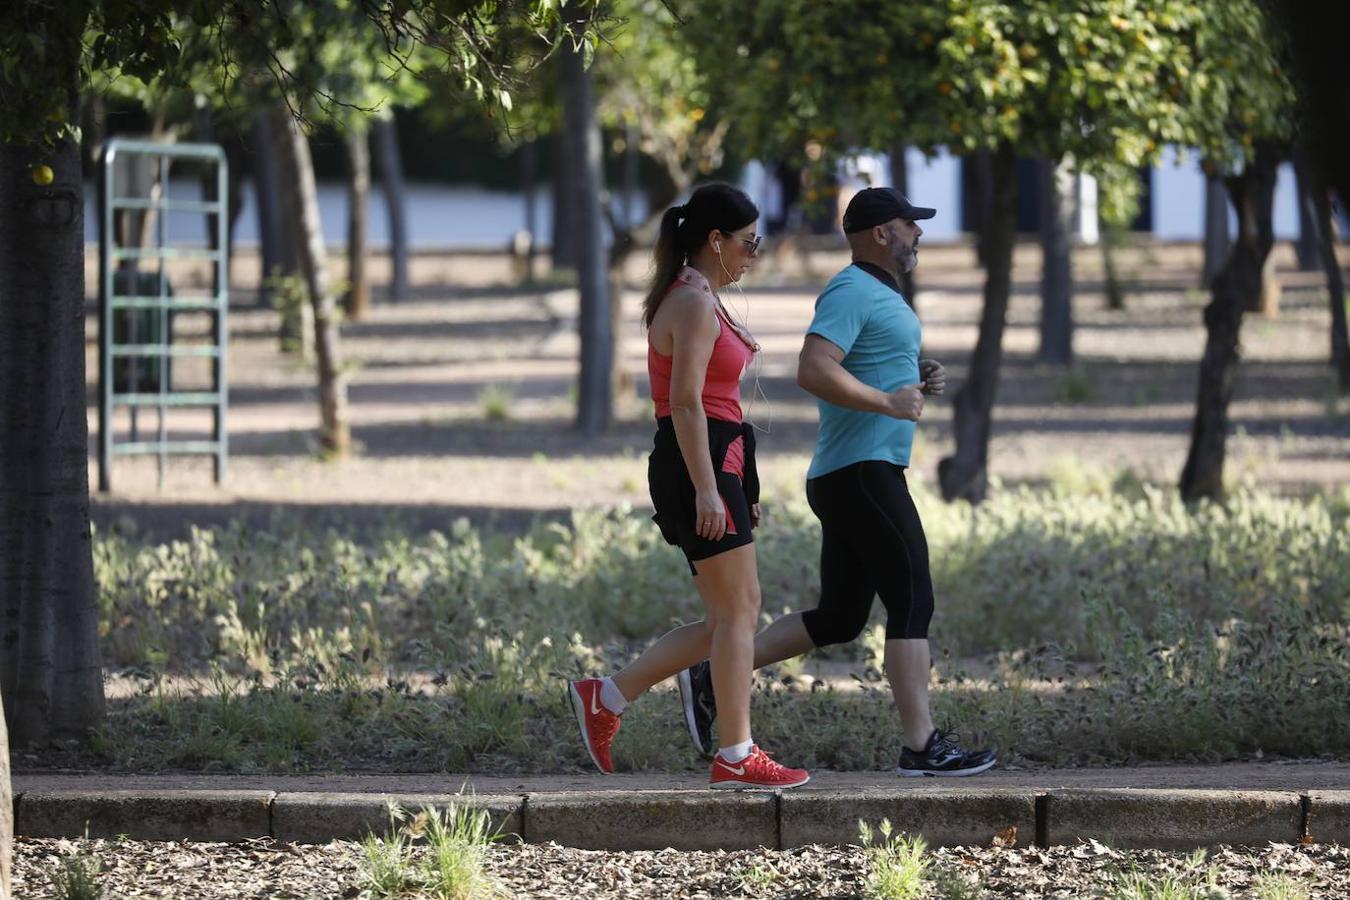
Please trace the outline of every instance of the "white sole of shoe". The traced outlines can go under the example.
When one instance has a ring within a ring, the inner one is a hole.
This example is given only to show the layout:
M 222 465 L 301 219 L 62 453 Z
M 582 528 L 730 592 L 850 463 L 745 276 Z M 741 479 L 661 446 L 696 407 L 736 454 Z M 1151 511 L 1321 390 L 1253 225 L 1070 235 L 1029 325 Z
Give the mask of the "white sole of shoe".
M 769 790 L 788 789 L 802 786 L 810 780 L 809 774 L 800 781 L 789 784 L 783 784 L 767 785 L 735 781 L 731 780 L 710 784 L 710 788 L 716 790 Z
M 914 770 L 897 767 L 894 772 L 901 777 L 967 777 L 980 774 L 991 768 L 996 764 L 997 760 L 993 759 L 979 766 L 969 769 L 948 771 Z
M 585 704 L 574 684 L 569 681 L 568 686 L 568 695 L 577 720 L 584 747 L 600 774 L 610 774 L 603 769 L 592 748 L 586 723 Z
M 695 720 L 694 709 L 694 697 L 691 680 L 687 668 L 678 672 L 677 681 L 681 702 L 692 743 L 700 755 L 711 758 L 712 754 L 711 750 L 701 745 Z

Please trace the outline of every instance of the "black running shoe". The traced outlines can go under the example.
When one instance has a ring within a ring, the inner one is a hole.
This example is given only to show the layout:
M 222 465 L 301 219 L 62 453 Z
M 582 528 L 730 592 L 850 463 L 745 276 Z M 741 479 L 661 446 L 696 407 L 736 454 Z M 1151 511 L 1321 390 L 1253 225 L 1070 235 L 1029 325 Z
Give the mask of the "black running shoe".
M 709 661 L 704 660 L 679 673 L 677 679 L 683 709 L 691 738 L 698 752 L 705 757 L 711 758 L 715 751 L 712 735 L 712 726 L 717 714 Z
M 923 751 L 919 753 L 903 746 L 896 773 L 903 777 L 937 776 L 959 777 L 979 774 L 991 768 L 997 760 L 996 752 L 989 750 L 966 751 L 955 742 L 958 734 L 935 729 Z

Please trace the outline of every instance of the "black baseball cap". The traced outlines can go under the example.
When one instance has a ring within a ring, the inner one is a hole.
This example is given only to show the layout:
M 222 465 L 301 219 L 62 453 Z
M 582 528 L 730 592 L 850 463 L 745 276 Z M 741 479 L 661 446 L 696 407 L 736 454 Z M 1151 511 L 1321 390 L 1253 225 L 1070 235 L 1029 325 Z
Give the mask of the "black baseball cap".
M 852 233 L 883 224 L 897 218 L 914 221 L 932 218 L 936 213 L 936 209 L 913 206 L 903 194 L 893 188 L 866 188 L 854 195 L 847 206 L 843 219 L 843 230 L 847 233 Z

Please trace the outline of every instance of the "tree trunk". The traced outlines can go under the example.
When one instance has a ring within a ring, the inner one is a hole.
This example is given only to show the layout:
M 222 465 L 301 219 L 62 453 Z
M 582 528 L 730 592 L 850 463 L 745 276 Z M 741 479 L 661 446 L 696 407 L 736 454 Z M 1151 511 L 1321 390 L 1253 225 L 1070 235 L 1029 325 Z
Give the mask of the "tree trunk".
M 908 195 L 908 183 L 906 157 L 906 145 L 902 142 L 897 142 L 891 149 L 889 156 L 889 170 L 892 186 L 904 195 Z M 912 309 L 917 310 L 916 294 L 917 288 L 913 270 L 901 273 L 899 281 L 902 293 Z
M 274 198 L 276 222 L 276 242 L 277 262 L 270 278 L 273 303 L 280 314 L 279 331 L 280 349 L 285 353 L 296 353 L 308 365 L 315 359 L 314 343 L 313 310 L 304 282 L 301 260 L 301 246 L 305 239 L 301 231 L 304 216 L 299 189 L 291 177 L 286 161 L 291 154 L 292 137 L 286 125 L 290 117 L 281 118 L 274 110 L 268 113 L 266 132 L 271 141 L 275 186 L 278 192 Z
M 152 201 L 158 200 L 158 171 L 154 158 L 144 154 L 123 154 L 115 158 L 115 181 L 121 185 L 121 196 Z M 124 209 L 114 216 L 114 226 L 119 246 L 133 248 L 145 247 L 153 234 L 155 210 Z M 117 267 L 127 285 L 137 285 L 139 277 L 139 259 L 121 259 Z M 134 371 L 138 363 L 133 359 L 130 363 Z
M 282 138 L 277 142 L 279 168 L 288 198 L 287 206 L 299 213 L 298 219 L 286 225 L 302 238 L 297 243 L 301 273 L 313 314 L 314 338 L 320 407 L 320 445 L 325 456 L 341 458 L 350 454 L 351 445 L 346 379 L 341 360 L 337 305 L 331 291 L 317 199 L 317 193 L 308 140 L 284 103 L 273 109 L 273 127 Z
M 6 728 L 3 703 L 0 699 L 0 900 L 11 900 L 11 870 L 14 826 L 13 819 L 13 799 L 10 775 L 8 732 Z
M 1229 226 L 1228 195 L 1221 178 L 1215 175 L 1207 175 L 1205 182 L 1204 231 L 1204 257 L 1202 277 L 1202 286 L 1206 288 L 1212 287 L 1214 279 L 1225 264 L 1231 249 Z
M 290 270 L 284 251 L 281 223 L 280 194 L 275 145 L 270 113 L 264 111 L 257 115 L 253 130 L 254 162 L 253 166 L 255 197 L 258 209 L 259 249 L 260 256 L 259 305 L 264 307 L 274 305 L 270 280 Z
M 391 116 L 374 118 L 372 125 L 376 148 L 375 162 L 387 209 L 391 273 L 389 296 L 392 301 L 406 300 L 409 290 L 406 196 L 396 124 Z
M 607 281 L 610 310 L 610 335 L 611 385 L 612 395 L 615 399 L 633 394 L 636 388 L 636 380 L 624 363 L 622 351 L 622 337 L 626 322 L 624 312 L 624 276 L 627 260 L 635 246 L 638 226 L 631 223 L 621 223 L 611 204 L 602 208 L 614 238 L 609 248 Z
M 87 90 L 81 94 L 80 109 L 81 149 L 82 171 L 86 173 L 93 173 L 98 169 L 103 143 L 105 139 L 104 126 L 106 119 L 106 110 L 103 94 L 95 90 Z
M 571 158 L 574 142 L 563 132 L 557 136 L 557 153 L 554 182 L 554 198 L 552 214 L 551 265 L 555 271 L 576 269 L 578 256 L 577 211 L 571 205 L 574 196 L 575 186 L 569 182 L 569 173 L 575 172 L 581 164 Z M 559 64 L 565 71 L 566 62 L 560 59 Z
M 1308 166 L 1297 157 L 1307 155 L 1300 150 L 1296 154 L 1294 167 L 1299 229 L 1299 234 L 1294 245 L 1299 270 L 1306 272 L 1316 271 L 1322 267 L 1322 263 L 1314 197 L 1315 185 L 1310 181 Z
M 1261 289 L 1252 310 L 1267 318 L 1276 318 L 1279 314 L 1282 296 L 1282 287 L 1277 274 L 1275 254 L 1268 254 L 1262 268 Z
M 213 267 L 212 294 L 219 294 L 221 275 L 228 273 L 235 251 L 233 236 L 235 223 L 242 207 L 242 190 L 243 156 L 240 142 L 235 134 L 221 136 L 216 127 L 215 116 L 209 108 L 201 107 L 195 114 L 194 130 L 198 141 L 219 144 L 225 157 L 225 166 L 228 174 L 226 203 L 224 215 L 206 214 L 204 219 L 209 247 L 218 247 L 220 243 L 218 231 L 223 225 L 226 236 L 226 258 L 221 266 Z M 203 163 L 200 167 L 199 179 L 203 201 L 211 203 L 218 201 L 218 179 L 215 167 Z
M 1075 177 L 1070 161 L 1042 159 L 1040 163 L 1042 201 L 1042 237 L 1043 259 L 1041 291 L 1042 295 L 1039 359 L 1044 362 L 1066 366 L 1073 361 L 1072 341 L 1073 335 L 1072 299 L 1073 287 L 1071 256 L 1071 232 L 1074 207 L 1073 192 Z
M 20 747 L 83 734 L 102 721 L 104 705 L 91 544 L 85 373 L 84 223 L 79 146 L 65 140 L 47 151 L 0 144 L 0 361 L 0 583 L 0 688 L 13 746 Z M 41 163 L 53 168 L 56 180 L 47 187 L 36 186 L 30 170 Z
M 366 270 L 367 230 L 367 204 L 370 181 L 369 139 L 365 127 L 353 127 L 346 137 L 349 167 L 348 195 L 349 207 L 347 245 L 348 267 L 348 288 L 343 305 L 347 317 L 357 322 L 368 313 L 370 302 L 369 284 Z
M 989 265 L 988 240 L 993 214 L 994 192 L 997 188 L 994 177 L 992 154 L 986 150 L 981 150 L 968 157 L 971 166 L 970 181 L 972 196 L 968 204 L 973 220 L 971 224 L 975 227 L 966 226 L 966 230 L 974 231 L 978 263 L 987 269 Z
M 1336 258 L 1335 243 L 1332 237 L 1330 201 L 1327 192 L 1323 191 L 1316 197 L 1317 211 L 1320 235 L 1320 251 L 1327 278 L 1329 299 L 1331 307 L 1331 364 L 1336 371 L 1339 388 L 1342 394 L 1350 394 L 1350 335 L 1348 335 L 1345 291 L 1341 269 Z
M 566 199 L 574 218 L 580 298 L 580 333 L 581 341 L 580 382 L 577 425 L 586 435 L 598 435 L 607 429 L 612 416 L 612 367 L 613 341 L 607 285 L 607 268 L 602 229 L 601 195 L 602 173 L 601 140 L 595 112 L 591 73 L 585 68 L 583 54 L 566 41 L 561 54 L 564 119 L 563 137 L 570 169 L 565 170 Z
M 1116 253 L 1121 239 L 1122 229 L 1113 223 L 1105 223 L 1102 227 L 1099 240 L 1101 247 L 1104 274 L 1106 302 L 1107 308 L 1114 310 L 1125 310 L 1125 291 L 1116 266 Z
M 942 494 L 948 501 L 959 498 L 977 504 L 985 498 L 987 487 L 987 462 L 994 398 L 1002 352 L 1001 345 L 1010 293 L 1012 258 L 1016 219 L 1015 157 L 1012 148 L 1005 144 L 992 157 L 993 190 L 991 215 L 987 222 L 986 277 L 983 308 L 977 341 L 966 382 L 956 391 L 953 401 L 956 448 L 954 454 L 940 461 L 938 471 Z
M 9 731 L 4 724 L 4 700 L 0 698 L 0 900 L 9 900 L 9 866 L 14 858 L 14 790 L 9 785 Z
M 608 259 L 607 286 L 610 311 L 610 327 L 611 394 L 614 402 L 635 392 L 636 381 L 625 365 L 622 348 L 625 319 L 625 306 L 624 271 L 638 225 L 636 221 L 636 198 L 639 188 L 639 157 L 640 131 L 636 116 L 630 116 L 625 120 L 624 143 L 624 160 L 622 182 L 621 215 L 608 217 L 612 238 Z
M 610 309 L 608 328 L 610 336 L 609 358 L 611 363 L 610 376 L 611 407 L 617 398 L 632 395 L 636 389 L 636 381 L 633 375 L 625 365 L 622 352 L 622 337 L 626 323 L 625 314 L 623 272 L 625 254 L 610 269 L 607 274 L 607 287 Z
M 231 129 L 222 143 L 225 153 L 228 174 L 226 218 L 227 225 L 229 262 L 232 263 L 236 250 L 235 234 L 238 221 L 242 213 L 244 201 L 244 177 L 248 169 L 246 152 L 243 137 L 236 128 Z
M 235 241 L 234 237 L 237 223 L 242 213 L 244 197 L 244 177 L 248 167 L 243 139 L 236 126 L 231 126 L 222 134 L 218 132 L 217 141 L 223 150 L 228 174 L 226 205 L 223 221 L 228 239 L 226 243 L 227 256 L 225 262 L 224 271 L 229 273 L 236 253 Z
M 1279 315 L 1282 296 L 1282 287 L 1277 274 L 1276 259 L 1274 253 L 1266 253 L 1261 270 L 1261 285 L 1260 290 L 1253 304 L 1248 307 L 1248 311 L 1259 312 L 1264 318 L 1275 318 Z
M 141 190 L 145 188 L 144 196 L 152 202 L 159 202 L 168 186 L 162 182 L 159 161 L 151 156 L 139 154 L 125 156 L 127 162 L 135 172 L 136 185 L 133 196 L 141 196 Z M 154 208 L 141 211 L 131 210 L 133 226 L 130 233 L 131 240 L 126 246 L 147 247 L 155 242 L 154 235 L 159 213 Z M 157 114 L 152 123 L 151 132 L 145 139 L 153 143 L 165 141 L 171 136 L 166 128 L 163 114 Z
M 1294 154 L 1294 165 L 1300 184 L 1307 187 L 1300 190 L 1300 204 L 1309 206 L 1308 217 L 1312 239 L 1327 280 L 1331 317 L 1331 364 L 1336 373 L 1339 388 L 1342 393 L 1350 393 L 1350 338 L 1347 334 L 1347 317 L 1343 276 L 1336 257 L 1330 198 L 1325 179 L 1304 147 L 1298 147 Z
M 522 184 L 523 190 L 525 244 L 523 248 L 523 279 L 528 286 L 535 282 L 535 250 L 538 244 L 537 201 L 536 191 L 537 179 L 537 140 L 529 140 L 521 147 Z
M 632 232 L 636 226 L 635 220 L 636 214 L 635 208 L 636 196 L 639 189 L 639 155 L 640 131 L 635 115 L 626 119 L 625 132 L 625 155 L 624 153 L 622 216 L 624 228 Z
M 1198 394 L 1188 457 L 1181 476 L 1180 491 L 1187 503 L 1205 497 L 1219 500 L 1223 495 L 1223 470 L 1228 423 L 1228 413 L 1239 350 L 1239 337 L 1243 313 L 1257 302 L 1261 291 L 1262 269 L 1273 243 L 1273 201 L 1277 160 L 1269 146 L 1261 146 L 1241 174 L 1225 179 L 1238 215 L 1238 238 L 1225 266 L 1216 274 L 1212 289 L 1212 297 L 1203 314 L 1208 334 L 1199 372 Z

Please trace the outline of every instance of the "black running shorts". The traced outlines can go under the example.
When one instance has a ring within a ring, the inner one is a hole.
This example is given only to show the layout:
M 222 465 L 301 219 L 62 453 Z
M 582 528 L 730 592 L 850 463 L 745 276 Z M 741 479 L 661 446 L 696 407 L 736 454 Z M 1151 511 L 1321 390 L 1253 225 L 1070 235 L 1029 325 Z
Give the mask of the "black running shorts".
M 689 562 L 691 574 L 697 574 L 696 562 L 753 542 L 750 507 L 758 502 L 759 486 L 754 459 L 754 432 L 748 425 L 708 418 L 709 449 L 719 491 L 726 507 L 728 528 L 721 540 L 711 541 L 699 535 L 696 530 L 695 491 L 677 440 L 672 418 L 659 418 L 653 450 L 649 458 L 649 488 L 655 511 L 654 518 L 667 542 L 680 547 Z M 737 438 L 744 439 L 744 478 L 722 471 L 728 449 Z

